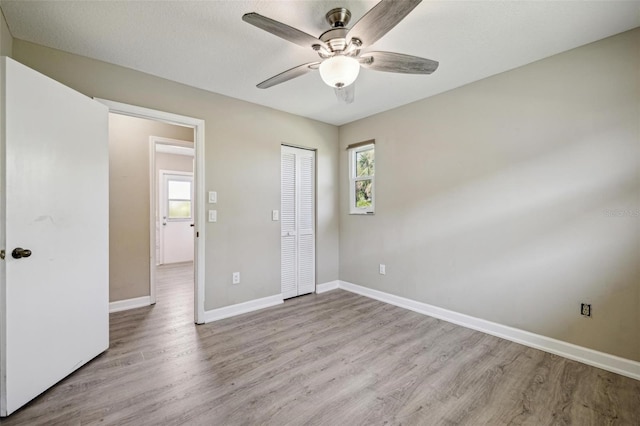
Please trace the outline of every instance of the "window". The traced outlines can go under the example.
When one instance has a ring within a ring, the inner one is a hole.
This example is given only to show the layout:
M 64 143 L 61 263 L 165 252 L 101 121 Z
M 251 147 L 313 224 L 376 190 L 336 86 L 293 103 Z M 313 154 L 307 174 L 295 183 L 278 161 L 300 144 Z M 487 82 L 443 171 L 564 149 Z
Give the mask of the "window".
M 192 218 L 191 209 L 191 182 L 183 180 L 175 180 L 169 179 L 167 182 L 167 188 L 168 212 L 167 219 L 173 220 L 190 219 Z
M 350 183 L 350 214 L 373 214 L 374 210 L 375 162 L 375 146 L 373 141 L 355 144 L 348 147 L 350 164 Z

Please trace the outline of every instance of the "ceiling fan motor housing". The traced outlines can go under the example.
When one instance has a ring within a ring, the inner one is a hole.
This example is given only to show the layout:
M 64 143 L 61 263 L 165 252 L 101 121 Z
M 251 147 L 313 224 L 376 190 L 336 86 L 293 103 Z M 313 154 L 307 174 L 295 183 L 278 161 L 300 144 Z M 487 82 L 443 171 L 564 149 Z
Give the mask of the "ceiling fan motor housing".
M 352 17 L 350 11 L 344 8 L 336 8 L 329 11 L 325 16 L 327 21 L 332 28 L 319 35 L 319 39 L 324 42 L 327 48 L 323 48 L 319 45 L 312 46 L 318 53 L 321 58 L 326 59 L 337 55 L 341 55 L 355 57 L 359 54 L 362 43 L 359 39 L 355 38 L 347 41 L 347 37 L 350 30 L 346 26 Z
M 346 36 L 348 32 L 348 28 L 332 28 L 321 35 L 319 39 L 327 44 L 332 53 L 344 51 L 347 47 Z

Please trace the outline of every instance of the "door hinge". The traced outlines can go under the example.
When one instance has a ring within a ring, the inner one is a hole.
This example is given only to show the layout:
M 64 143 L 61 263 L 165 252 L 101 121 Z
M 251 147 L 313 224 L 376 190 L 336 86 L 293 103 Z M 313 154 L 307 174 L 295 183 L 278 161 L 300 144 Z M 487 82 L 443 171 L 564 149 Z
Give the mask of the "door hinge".
M 0 259 L 5 259 L 5 256 L 6 254 L 4 249 L 3 249 L 1 250 L 0 251 Z

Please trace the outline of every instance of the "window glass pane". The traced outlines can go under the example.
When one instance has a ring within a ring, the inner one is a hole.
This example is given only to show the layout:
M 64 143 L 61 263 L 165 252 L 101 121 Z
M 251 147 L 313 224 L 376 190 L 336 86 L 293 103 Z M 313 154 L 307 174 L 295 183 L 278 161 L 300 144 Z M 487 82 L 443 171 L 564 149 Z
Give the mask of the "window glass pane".
M 370 179 L 355 181 L 355 203 L 357 208 L 366 208 L 371 207 L 372 203 L 371 191 L 372 189 L 372 180 Z
M 191 218 L 191 201 L 177 201 L 169 200 L 169 219 L 187 219 Z
M 191 183 L 187 181 L 182 181 L 168 180 L 168 199 L 172 199 L 191 200 Z
M 356 153 L 356 177 L 365 176 L 374 176 L 374 149 L 372 148 L 365 151 L 361 151 Z

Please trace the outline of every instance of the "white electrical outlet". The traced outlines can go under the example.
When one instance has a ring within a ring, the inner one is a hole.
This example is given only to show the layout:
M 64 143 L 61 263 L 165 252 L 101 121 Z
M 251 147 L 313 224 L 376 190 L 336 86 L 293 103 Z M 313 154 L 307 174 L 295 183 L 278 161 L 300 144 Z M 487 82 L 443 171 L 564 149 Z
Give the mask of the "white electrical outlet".
M 272 221 L 278 221 L 279 219 L 279 211 L 277 210 L 272 210 Z
M 234 272 L 232 276 L 232 280 L 233 284 L 239 284 L 240 282 L 240 272 Z
M 209 210 L 208 213 L 208 221 L 211 222 L 217 222 L 217 210 Z
M 212 203 L 217 203 L 217 192 L 215 191 L 209 191 L 208 196 L 208 202 L 214 204 Z
M 384 275 L 386 274 L 386 268 L 385 264 L 380 264 L 379 267 L 379 274 Z

